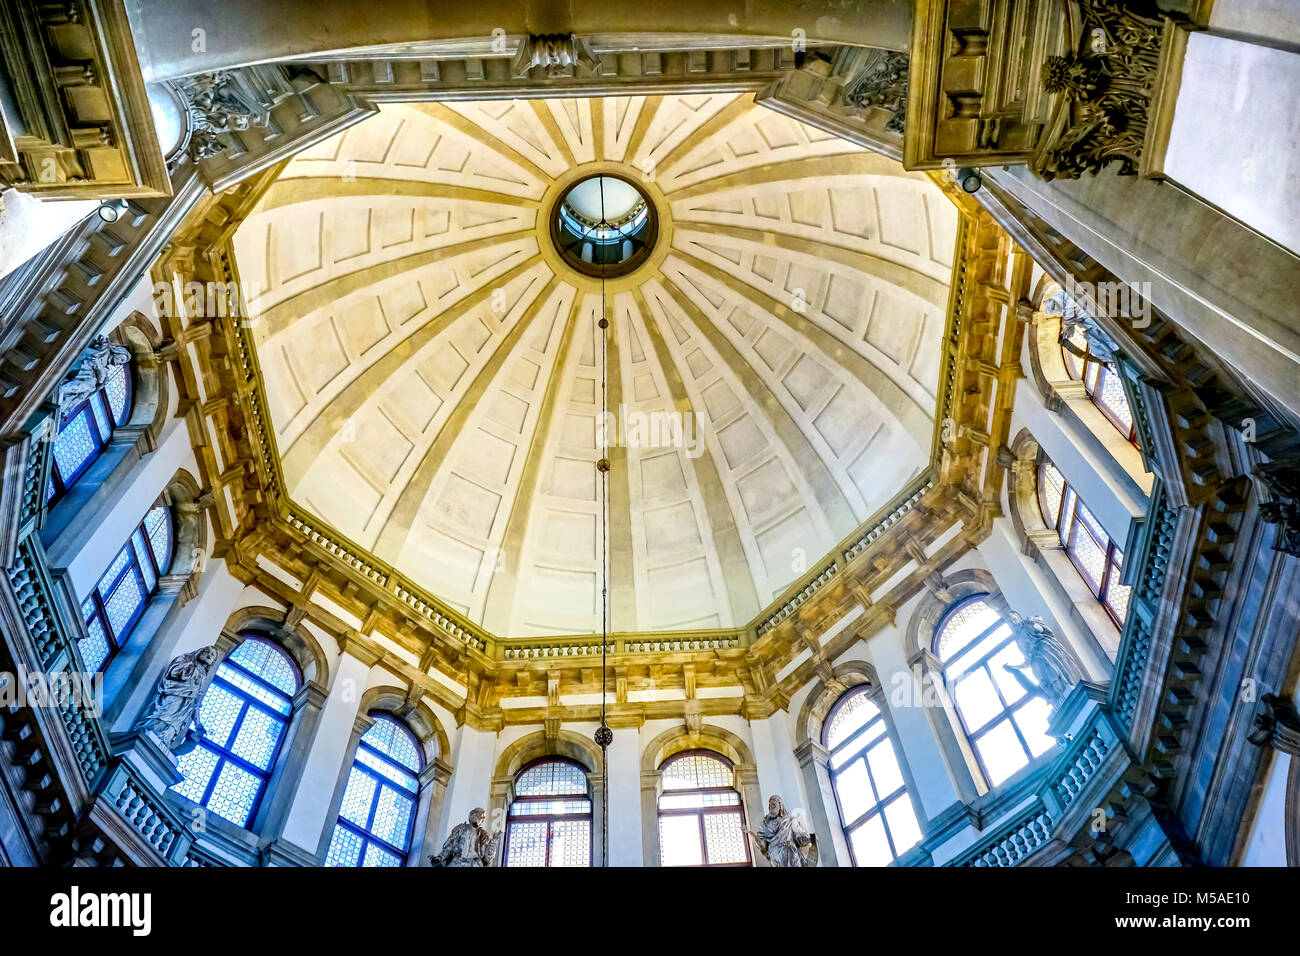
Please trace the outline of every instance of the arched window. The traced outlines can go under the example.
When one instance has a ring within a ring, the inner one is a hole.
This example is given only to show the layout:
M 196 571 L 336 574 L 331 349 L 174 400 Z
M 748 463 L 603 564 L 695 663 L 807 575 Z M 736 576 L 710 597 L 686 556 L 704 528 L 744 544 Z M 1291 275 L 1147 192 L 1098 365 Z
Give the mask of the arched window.
M 203 698 L 198 718 L 203 732 L 201 743 L 180 759 L 178 768 L 185 778 L 172 789 L 242 828 L 252 819 L 278 756 L 292 709 L 292 698 L 300 685 L 298 669 L 284 652 L 263 638 L 246 637 L 219 666 Z
M 735 787 L 734 770 L 730 762 L 712 751 L 694 750 L 673 755 L 661 765 L 662 789 L 658 809 L 662 866 L 730 866 L 751 864 L 741 797 Z
M 50 503 L 63 495 L 85 472 L 102 452 L 116 428 L 124 424 L 130 416 L 133 398 L 130 365 L 116 365 L 101 388 L 66 413 L 58 424 L 52 451 L 52 462 L 45 492 L 46 503 Z
M 1080 355 L 1062 345 L 1062 354 L 1065 366 L 1071 378 L 1082 381 L 1086 392 L 1093 403 L 1122 435 L 1130 442 L 1137 446 L 1137 437 L 1134 419 L 1119 373 L 1112 363 L 1105 362 L 1093 355 L 1089 347 L 1087 333 L 1081 325 L 1074 325 L 1067 342 L 1084 354 Z
M 917 842 L 921 835 L 912 803 L 905 786 L 904 777 L 880 710 L 870 698 L 867 686 L 860 686 L 845 693 L 834 706 L 825 722 L 823 743 L 829 752 L 830 773 L 842 824 L 855 866 L 887 866 Z
M 372 725 L 360 739 L 344 793 L 338 819 L 325 860 L 325 866 L 401 867 L 405 864 L 409 848 L 419 789 L 417 777 L 421 767 L 419 748 L 413 735 L 401 724 L 389 717 L 376 714 Z
M 587 771 L 573 760 L 551 757 L 531 762 L 515 778 L 514 796 L 508 812 L 504 858 L 506 867 L 585 867 L 591 864 L 592 803 L 589 795 Z
M 973 595 L 953 605 L 936 628 L 933 651 L 943 663 L 945 681 L 964 729 L 990 786 L 997 786 L 1036 758 L 1052 749 L 1055 742 L 1047 733 L 1049 709 L 1042 697 L 1030 696 L 1017 678 L 1006 667 L 1025 664 L 1008 622 L 987 600 L 988 595 Z
M 81 607 L 87 636 L 79 641 L 84 666 L 91 672 L 100 671 L 124 643 L 156 592 L 160 577 L 169 571 L 173 555 L 174 531 L 171 508 L 158 502 L 152 507 L 113 560 Z
M 1128 607 L 1131 588 L 1120 583 L 1124 556 L 1054 465 L 1045 461 L 1040 465 L 1038 477 L 1039 504 L 1045 523 L 1058 534 L 1064 549 L 1077 570 L 1117 626 L 1122 627 Z

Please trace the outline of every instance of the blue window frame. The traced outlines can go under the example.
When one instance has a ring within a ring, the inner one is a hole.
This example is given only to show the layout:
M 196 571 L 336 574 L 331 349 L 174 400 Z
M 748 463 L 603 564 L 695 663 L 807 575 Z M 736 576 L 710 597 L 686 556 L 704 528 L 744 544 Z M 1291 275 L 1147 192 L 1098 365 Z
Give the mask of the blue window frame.
M 338 819 L 325 860 L 325 866 L 348 867 L 401 867 L 406 862 L 416 808 L 421 760 L 416 740 L 406 727 L 388 716 L 372 715 L 375 722 L 360 739 L 349 775 Z
M 129 365 L 115 366 L 104 386 L 69 411 L 59 423 L 55 437 L 45 495 L 47 504 L 53 503 L 75 484 L 102 452 L 116 428 L 124 424 L 130 416 L 133 400 L 132 378 Z
M 1028 695 L 1023 685 L 1005 668 L 1024 666 L 1024 657 L 1015 641 L 1009 622 L 989 601 L 986 593 L 965 598 L 952 606 L 936 628 L 933 651 L 943 663 L 945 683 L 953 701 L 964 730 L 990 786 L 996 787 L 1055 746 L 1055 740 L 1046 733 L 1051 710 L 1042 698 Z
M 300 684 L 298 669 L 283 651 L 264 639 L 248 636 L 230 653 L 217 670 L 203 698 L 198 717 L 203 733 L 199 745 L 180 758 L 178 768 L 185 778 L 171 789 L 242 828 L 252 820 L 280 751 L 292 710 L 292 699 Z
M 86 634 L 79 642 L 83 663 L 89 672 L 100 671 L 124 644 L 157 590 L 160 577 L 168 572 L 173 557 L 174 535 L 172 511 L 160 502 L 152 507 L 110 564 L 91 593 L 81 604 Z
M 829 752 L 830 777 L 853 866 L 887 866 L 917 843 L 921 836 L 913 805 L 907 791 L 903 771 L 898 760 L 881 711 L 871 699 L 866 685 L 846 691 L 833 707 L 824 724 L 824 744 Z

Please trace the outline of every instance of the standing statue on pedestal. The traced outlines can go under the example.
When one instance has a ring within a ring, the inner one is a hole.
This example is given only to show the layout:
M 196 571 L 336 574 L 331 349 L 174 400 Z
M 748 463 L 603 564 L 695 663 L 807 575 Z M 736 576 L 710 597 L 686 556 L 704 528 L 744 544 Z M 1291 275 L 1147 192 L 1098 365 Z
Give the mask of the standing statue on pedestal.
M 215 646 L 207 646 L 177 657 L 168 666 L 160 679 L 155 698 L 139 721 L 139 729 L 153 732 L 167 749 L 180 754 L 193 748 L 204 733 L 197 714 L 202 697 L 218 665 L 219 655 Z M 195 726 L 194 733 L 190 733 L 192 721 Z M 178 751 L 188 740 L 190 745 Z
M 496 867 L 497 850 L 501 834 L 499 829 L 490 835 L 483 826 L 485 811 L 481 808 L 475 808 L 469 813 L 468 822 L 456 825 L 446 839 L 439 854 L 430 857 L 431 865 L 437 867 Z
M 762 820 L 757 830 L 746 831 L 754 840 L 760 851 L 773 867 L 809 867 L 817 865 L 818 851 L 815 834 L 810 834 L 797 816 L 787 811 L 780 796 L 772 795 L 768 802 L 768 813 Z
M 126 365 L 131 361 L 130 350 L 112 342 L 101 334 L 91 342 L 82 356 L 76 374 L 60 385 L 57 391 L 58 421 L 61 425 L 66 414 L 105 385 L 116 367 Z
M 1025 659 L 1022 665 L 1005 664 L 1004 668 L 1016 678 L 1029 694 L 1043 698 L 1054 711 L 1083 677 L 1081 669 L 1068 649 L 1058 640 L 1040 617 L 1027 618 L 1012 611 L 1010 617 L 1014 638 Z

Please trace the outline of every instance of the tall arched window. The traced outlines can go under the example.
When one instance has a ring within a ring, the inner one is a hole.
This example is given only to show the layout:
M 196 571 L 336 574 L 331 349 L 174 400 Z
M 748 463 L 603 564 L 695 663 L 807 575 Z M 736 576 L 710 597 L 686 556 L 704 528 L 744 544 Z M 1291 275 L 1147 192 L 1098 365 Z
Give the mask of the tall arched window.
M 1134 419 L 1119 373 L 1113 365 L 1094 356 L 1089 347 L 1087 334 L 1082 326 L 1075 325 L 1066 341 L 1083 355 L 1078 354 L 1062 345 L 1062 353 L 1066 369 L 1071 378 L 1082 381 L 1086 392 L 1093 403 L 1122 435 L 1130 442 L 1137 446 L 1137 437 Z
M 419 787 L 417 777 L 421 767 L 419 747 L 411 732 L 391 717 L 376 714 L 372 725 L 360 739 L 344 793 L 339 815 L 325 860 L 325 866 L 401 867 L 405 864 L 410 843 Z
M 589 795 L 587 772 L 580 764 L 564 758 L 548 757 L 532 762 L 520 771 L 515 779 L 514 796 L 508 812 L 504 858 L 506 867 L 585 867 L 591 864 L 592 803 Z
M 185 778 L 171 789 L 237 825 L 244 828 L 253 817 L 279 753 L 292 709 L 292 699 L 300 684 L 298 669 L 285 653 L 265 639 L 248 636 L 223 660 L 204 696 L 198 717 L 203 732 L 200 744 L 180 759 L 178 768 Z
M 750 856 L 741 797 L 735 786 L 735 776 L 732 764 L 724 757 L 711 751 L 693 750 L 673 755 L 661 765 L 662 789 L 658 809 L 662 866 L 723 866 L 750 865 Z
M 1123 552 L 1110 538 L 1057 468 L 1050 462 L 1045 461 L 1040 465 L 1038 477 L 1039 503 L 1045 524 L 1058 533 L 1064 549 L 1077 570 L 1117 626 L 1122 627 L 1127 612 L 1131 588 L 1120 584 L 1124 557 Z
M 1030 696 L 1015 675 L 1006 669 L 1026 663 L 1012 636 L 1010 625 L 988 600 L 988 595 L 973 595 L 953 605 L 936 628 L 933 651 L 943 663 L 945 681 L 964 729 L 990 786 L 997 786 L 1037 757 L 1051 750 L 1055 742 L 1047 733 L 1049 709 L 1042 697 Z
M 49 504 L 60 497 L 79 479 L 102 452 L 116 428 L 124 424 L 130 417 L 133 395 L 130 365 L 115 365 L 103 386 L 64 415 L 58 424 L 52 451 L 52 463 L 46 487 L 45 498 Z
M 84 665 L 91 672 L 101 670 L 121 647 L 144 612 L 157 589 L 160 577 L 168 572 L 173 558 L 174 529 L 171 508 L 158 502 L 153 506 L 108 567 L 92 592 L 81 604 L 86 635 L 79 643 Z
M 886 866 L 920 840 L 921 834 L 900 766 L 880 710 L 870 698 L 868 688 L 861 686 L 846 692 L 833 707 L 824 725 L 824 744 L 829 752 L 830 774 L 842 823 L 854 866 Z

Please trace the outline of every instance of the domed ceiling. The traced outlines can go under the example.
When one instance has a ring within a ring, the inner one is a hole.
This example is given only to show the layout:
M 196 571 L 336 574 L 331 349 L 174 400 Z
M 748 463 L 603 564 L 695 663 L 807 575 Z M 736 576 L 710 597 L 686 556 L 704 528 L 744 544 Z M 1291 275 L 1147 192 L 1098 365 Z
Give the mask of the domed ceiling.
M 257 287 L 255 337 L 287 486 L 294 500 L 490 631 L 507 637 L 599 632 L 601 540 L 596 428 L 601 405 L 601 281 L 569 265 L 551 237 L 556 204 L 570 186 L 598 172 L 634 182 L 652 204 L 659 228 L 648 257 L 628 275 L 608 280 L 607 401 L 622 443 L 611 450 L 609 543 L 611 631 L 742 626 L 894 494 L 927 462 L 958 211 L 930 181 L 885 158 L 755 105 L 750 93 L 387 105 L 373 118 L 294 158 L 235 236 L 241 280 Z

